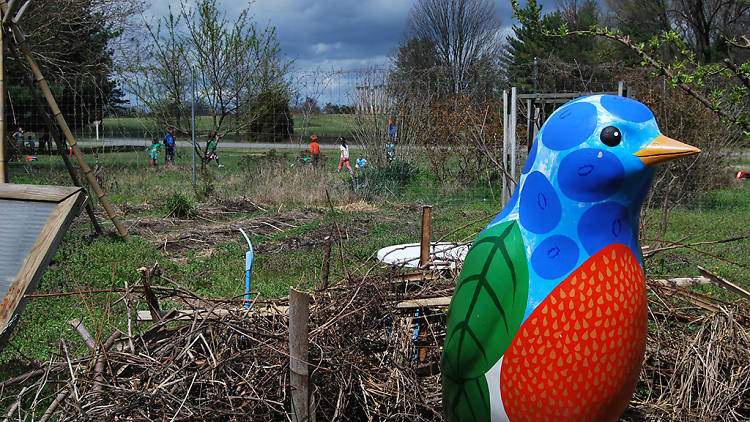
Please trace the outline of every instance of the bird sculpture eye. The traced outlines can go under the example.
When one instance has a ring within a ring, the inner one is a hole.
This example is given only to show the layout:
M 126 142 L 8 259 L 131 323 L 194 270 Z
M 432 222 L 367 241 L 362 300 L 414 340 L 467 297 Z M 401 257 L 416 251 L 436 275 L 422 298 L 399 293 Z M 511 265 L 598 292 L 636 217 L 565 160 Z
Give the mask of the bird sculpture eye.
M 600 138 L 603 143 L 608 146 L 613 147 L 617 145 L 621 142 L 622 138 L 622 134 L 620 130 L 613 126 L 608 126 L 603 129 L 600 135 Z

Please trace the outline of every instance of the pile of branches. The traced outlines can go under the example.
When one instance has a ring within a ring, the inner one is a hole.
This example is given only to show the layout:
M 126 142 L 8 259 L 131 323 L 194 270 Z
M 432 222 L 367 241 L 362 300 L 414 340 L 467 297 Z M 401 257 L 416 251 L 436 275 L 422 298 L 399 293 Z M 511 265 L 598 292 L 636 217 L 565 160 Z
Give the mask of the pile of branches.
M 193 312 L 159 311 L 163 318 L 141 334 L 130 336 L 119 331 L 92 347 L 90 356 L 73 358 L 65 342 L 61 340 L 59 354 L 39 369 L 0 383 L 0 404 L 11 420 L 130 420 L 139 421 L 206 420 L 277 420 L 290 418 L 291 401 L 289 360 L 288 298 L 272 301 L 253 301 L 248 310 L 236 303 L 218 302 L 203 298 L 175 284 L 169 288 L 154 289 L 161 304 L 176 302 L 179 309 Z M 410 282 L 397 275 L 371 276 L 311 294 L 309 337 L 309 361 L 313 408 L 320 420 L 434 420 L 440 418 L 439 348 L 443 341 L 445 320 L 444 311 L 420 317 L 421 333 L 415 342 L 415 311 L 397 312 L 395 305 L 404 298 L 441 296 L 450 293 L 454 274 L 440 272 L 426 275 L 431 281 Z M 133 291 L 122 297 L 133 302 Z
M 652 282 L 649 285 L 649 329 L 646 354 L 639 383 L 629 411 L 632 420 L 709 421 L 750 421 L 750 313 L 742 301 L 731 303 L 681 287 Z
M 212 420 L 291 420 L 291 405 L 288 298 L 271 301 L 253 300 L 246 310 L 238 300 L 209 300 L 173 283 L 171 287 L 154 289 L 159 299 L 145 295 L 157 322 L 136 336 L 116 331 L 102 342 L 91 341 L 89 356 L 72 358 L 64 341 L 60 341 L 60 353 L 40 368 L 0 383 L 0 406 L 10 420 L 120 420 L 143 421 Z M 356 278 L 310 293 L 309 359 L 312 410 L 319 420 L 387 420 L 430 421 L 442 419 L 439 360 L 445 333 L 445 309 L 415 308 L 413 300 L 451 296 L 456 273 L 438 271 L 407 275 L 392 273 Z M 649 331 L 646 355 L 638 388 L 623 420 L 737 421 L 750 419 L 750 314 L 740 301 L 731 304 L 683 287 L 653 280 L 649 285 Z M 144 286 L 123 292 L 129 310 Z M 170 303 L 187 312 L 159 311 L 157 303 Z

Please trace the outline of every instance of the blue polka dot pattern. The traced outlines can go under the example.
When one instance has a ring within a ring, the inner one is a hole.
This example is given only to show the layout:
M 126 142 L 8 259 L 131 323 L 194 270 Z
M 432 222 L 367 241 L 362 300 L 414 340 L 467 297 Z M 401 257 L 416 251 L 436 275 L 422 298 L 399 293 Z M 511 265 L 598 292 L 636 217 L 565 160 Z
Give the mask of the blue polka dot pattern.
M 582 215 L 578 225 L 578 235 L 582 245 L 588 254 L 592 255 L 608 245 L 615 243 L 621 243 L 632 248 L 633 230 L 629 222 L 627 209 L 621 204 L 614 202 L 606 202 L 593 206 Z
M 499 222 L 509 215 L 514 208 L 518 200 L 519 195 L 518 194 L 518 185 L 510 198 L 508 203 L 506 205 L 501 211 L 491 222 L 488 226 Z
M 601 104 L 607 111 L 624 120 L 638 123 L 647 121 L 653 118 L 653 114 L 646 106 L 639 102 L 625 97 L 613 96 L 601 96 Z
M 544 129 L 542 133 L 542 141 L 545 146 L 553 150 L 563 150 L 571 148 L 580 144 L 588 139 L 597 127 L 597 111 L 595 106 L 587 102 L 576 102 L 565 106 L 548 119 L 544 125 Z
M 575 241 L 568 237 L 560 235 L 555 235 L 547 238 L 538 245 L 532 254 L 530 262 L 532 267 L 537 274 L 543 278 L 548 279 L 554 279 L 569 273 L 573 268 L 577 262 L 579 253 L 578 247 Z
M 528 173 L 531 169 L 533 165 L 534 161 L 536 157 L 538 146 L 538 142 L 534 142 L 532 145 L 525 163 L 524 167 L 522 171 L 522 175 Z
M 558 175 L 558 184 L 563 194 L 576 201 L 588 202 L 601 201 L 616 193 L 622 184 L 624 177 L 624 167 L 616 155 L 611 152 L 599 149 L 587 148 L 570 153 L 560 163 Z
M 535 171 L 527 176 L 521 193 L 519 209 L 520 222 L 525 229 L 531 232 L 539 234 L 546 233 L 555 228 L 561 219 L 562 211 L 559 198 L 554 188 L 542 173 Z

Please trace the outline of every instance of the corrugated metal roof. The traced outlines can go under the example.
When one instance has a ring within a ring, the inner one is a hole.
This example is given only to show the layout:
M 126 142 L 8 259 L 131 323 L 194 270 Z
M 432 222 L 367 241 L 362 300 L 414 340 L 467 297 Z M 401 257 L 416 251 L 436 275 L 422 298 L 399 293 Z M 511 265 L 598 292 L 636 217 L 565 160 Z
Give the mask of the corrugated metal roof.
M 5 296 L 31 250 L 43 228 L 57 205 L 55 202 L 47 202 L 27 201 L 0 199 L 0 299 Z

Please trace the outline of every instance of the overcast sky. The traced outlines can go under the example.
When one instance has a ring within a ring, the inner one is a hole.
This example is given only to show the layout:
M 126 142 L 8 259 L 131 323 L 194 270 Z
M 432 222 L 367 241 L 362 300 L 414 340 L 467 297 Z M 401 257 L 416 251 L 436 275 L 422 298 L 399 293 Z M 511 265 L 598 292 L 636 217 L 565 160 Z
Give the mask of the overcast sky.
M 408 16 L 414 0 L 258 0 L 249 6 L 256 22 L 261 26 L 275 26 L 282 50 L 294 63 L 295 73 L 301 75 L 312 72 L 344 71 L 349 73 L 326 85 L 325 92 L 320 94 L 322 104 L 329 101 L 343 103 L 347 102 L 344 97 L 351 88 L 351 80 L 359 70 L 388 65 L 388 58 L 401 39 L 405 29 Z M 496 13 L 502 24 L 504 33 L 509 33 L 514 22 L 510 0 L 496 0 Z M 179 1 L 154 0 L 146 15 L 164 17 L 171 2 L 174 11 L 178 9 Z M 217 0 L 219 7 L 226 11 L 228 17 L 236 16 L 241 9 L 248 6 L 247 0 Z M 555 0 L 541 0 L 545 12 L 555 9 Z

